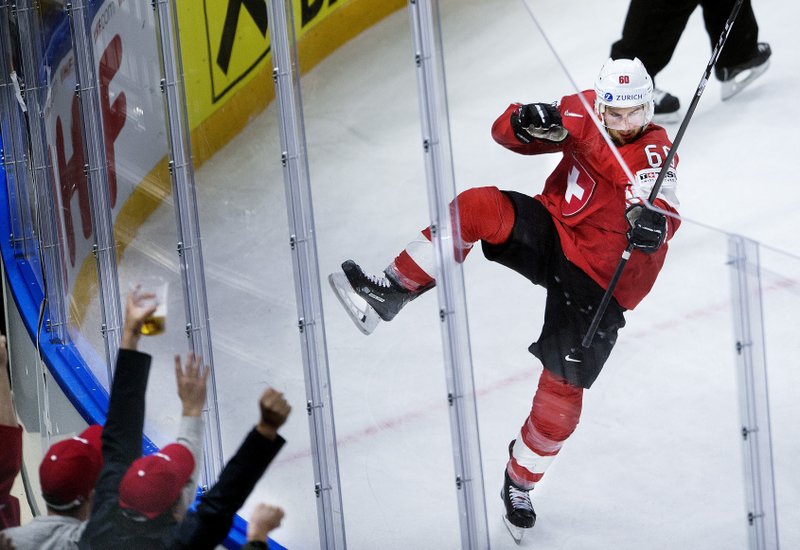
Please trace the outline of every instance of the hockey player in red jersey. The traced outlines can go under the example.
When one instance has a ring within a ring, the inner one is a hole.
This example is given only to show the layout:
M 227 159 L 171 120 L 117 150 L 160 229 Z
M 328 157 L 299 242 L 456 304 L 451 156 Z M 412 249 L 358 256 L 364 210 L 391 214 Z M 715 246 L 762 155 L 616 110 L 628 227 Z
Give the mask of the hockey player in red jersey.
M 499 144 L 519 154 L 562 153 L 561 161 L 546 181 L 542 192 L 534 197 L 490 187 L 472 188 L 457 195 L 463 258 L 479 240 L 486 258 L 511 268 L 547 290 L 543 329 L 538 339 L 528 348 L 544 365 L 529 416 L 510 445 L 502 493 L 509 530 L 531 528 L 536 518 L 529 495 L 579 421 L 583 390 L 593 384 L 615 344 L 618 330 L 625 325 L 623 311 L 634 308 L 650 290 L 664 262 L 669 240 L 679 226 L 679 219 L 646 207 L 645 203 L 671 146 L 666 131 L 653 123 L 653 83 L 639 59 L 609 59 L 600 71 L 593 90 L 581 92 L 593 109 L 587 112 L 576 93 L 555 103 L 511 104 L 492 126 L 492 135 Z M 331 274 L 330 282 L 355 324 L 368 335 L 380 320 L 389 321 L 410 301 L 435 285 L 434 252 L 428 227 L 377 276 L 367 274 L 351 259 L 342 264 L 342 273 Z M 580 345 L 624 250 L 629 243 L 635 247 L 589 349 Z M 677 215 L 675 164 L 667 169 L 655 206 L 662 210 Z M 629 169 L 632 181 L 618 162 L 593 118 L 598 119 Z

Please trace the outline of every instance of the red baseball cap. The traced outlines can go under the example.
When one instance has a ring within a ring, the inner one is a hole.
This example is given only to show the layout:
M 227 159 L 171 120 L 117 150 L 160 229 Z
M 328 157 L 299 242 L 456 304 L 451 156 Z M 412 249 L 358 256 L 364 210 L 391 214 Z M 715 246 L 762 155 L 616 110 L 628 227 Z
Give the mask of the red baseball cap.
M 195 461 L 190 450 L 182 444 L 173 443 L 150 455 L 142 457 L 133 462 L 119 484 L 119 507 L 139 514 L 149 519 L 153 519 L 167 511 L 178 501 L 184 486 L 189 480 L 195 465 Z
M 56 443 L 49 448 L 40 465 L 39 476 L 43 497 L 49 507 L 55 510 L 68 510 L 87 500 L 95 485 L 103 465 L 101 442 L 102 426 L 93 424 L 79 435 Z

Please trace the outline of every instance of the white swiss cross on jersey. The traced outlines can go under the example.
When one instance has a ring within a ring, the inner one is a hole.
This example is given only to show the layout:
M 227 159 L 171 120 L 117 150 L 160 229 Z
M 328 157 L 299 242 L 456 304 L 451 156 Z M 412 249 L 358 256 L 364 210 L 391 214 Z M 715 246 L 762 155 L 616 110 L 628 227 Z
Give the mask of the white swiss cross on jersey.
M 589 201 L 594 191 L 596 183 L 586 171 L 576 162 L 569 170 L 567 180 L 567 184 L 564 197 L 561 206 L 561 211 L 563 216 L 571 216 L 580 212 L 586 205 Z

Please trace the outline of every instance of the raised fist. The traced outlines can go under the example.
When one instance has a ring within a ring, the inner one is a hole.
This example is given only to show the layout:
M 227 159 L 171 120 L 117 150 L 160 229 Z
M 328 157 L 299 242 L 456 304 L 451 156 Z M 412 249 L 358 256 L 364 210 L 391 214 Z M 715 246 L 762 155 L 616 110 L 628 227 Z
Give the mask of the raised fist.
M 257 430 L 269 439 L 275 439 L 278 428 L 284 424 L 292 408 L 285 399 L 283 394 L 272 388 L 268 388 L 262 395 L 259 401 L 260 415 L 260 420 L 257 426 Z
M 555 143 L 559 143 L 565 140 L 569 132 L 562 126 L 562 117 L 554 104 L 534 103 L 520 106 L 511 116 L 511 124 L 517 138 L 524 143 L 528 143 L 534 138 Z
M 265 542 L 269 532 L 279 527 L 284 516 L 284 512 L 280 507 L 259 503 L 252 514 L 247 527 L 247 541 Z

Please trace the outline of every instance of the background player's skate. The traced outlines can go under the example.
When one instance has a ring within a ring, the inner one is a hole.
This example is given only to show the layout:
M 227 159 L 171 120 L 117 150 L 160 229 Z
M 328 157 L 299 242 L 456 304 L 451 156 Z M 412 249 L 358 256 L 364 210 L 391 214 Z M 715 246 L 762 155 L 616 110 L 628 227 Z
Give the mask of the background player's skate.
M 768 43 L 759 42 L 757 46 L 757 52 L 752 58 L 738 65 L 730 67 L 715 67 L 715 76 L 720 80 L 722 87 L 721 93 L 723 101 L 730 98 L 738 93 L 767 70 L 769 66 L 769 59 L 771 55 L 771 49 Z
M 659 124 L 672 123 L 679 122 L 682 118 L 680 112 L 680 102 L 677 97 L 665 91 L 655 88 L 653 89 L 654 104 L 654 114 L 653 121 Z

